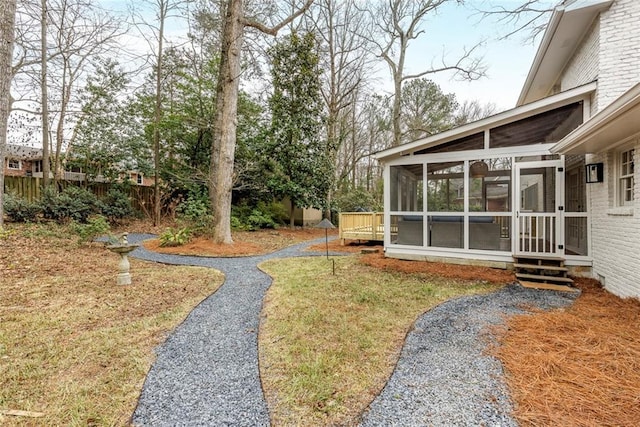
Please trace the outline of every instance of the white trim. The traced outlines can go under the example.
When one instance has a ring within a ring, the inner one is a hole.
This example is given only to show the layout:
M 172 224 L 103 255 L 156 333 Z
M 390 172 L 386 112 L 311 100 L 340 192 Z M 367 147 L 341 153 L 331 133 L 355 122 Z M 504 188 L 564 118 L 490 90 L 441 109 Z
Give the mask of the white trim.
M 559 6 L 554 9 L 527 76 L 516 105 L 520 106 L 546 96 L 559 78 L 566 65 L 575 53 L 591 25 L 600 13 L 611 6 L 614 0 L 578 0 L 567 6 Z
M 461 248 L 440 248 L 433 247 L 422 249 L 418 249 L 421 247 L 402 245 L 394 245 L 385 247 L 386 255 L 393 254 L 400 256 L 409 255 L 420 257 L 437 257 L 488 261 L 513 263 L 513 258 L 511 252 L 503 251 L 466 250 Z
M 551 143 L 549 144 L 536 144 L 525 146 L 498 148 L 486 150 L 473 150 L 439 153 L 434 153 L 411 156 L 405 156 L 394 159 L 387 162 L 384 164 L 393 166 L 429 163 L 470 160 L 483 159 L 488 159 L 504 157 L 518 157 L 532 155 L 547 155 L 552 154 L 550 150 L 555 144 Z
M 390 205 L 391 194 L 390 185 L 390 171 L 391 165 L 385 164 L 383 172 L 383 209 L 384 215 L 383 220 L 386 225 L 384 228 L 384 242 L 390 242 L 391 238 Z M 385 246 L 385 251 L 386 249 L 386 243 Z
M 483 132 L 489 129 L 525 118 L 576 102 L 583 101 L 591 95 L 598 87 L 595 81 L 582 86 L 503 112 L 429 137 L 378 152 L 373 154 L 374 158 L 384 161 L 392 157 L 402 156 L 423 149 L 439 145 L 460 138 Z M 521 150 L 522 146 L 506 148 L 508 151 Z M 467 150 L 459 153 L 467 153 L 480 150 Z
M 542 62 L 546 56 L 556 31 L 564 14 L 564 6 L 559 6 L 553 11 L 542 39 L 537 51 L 518 99 L 516 105 L 517 106 L 525 104 L 525 101 L 535 78 L 538 73 Z
M 550 150 L 554 153 L 573 154 L 596 153 L 613 148 L 617 145 L 623 144 L 640 133 L 640 122 L 638 118 L 640 114 L 640 83 L 638 83 L 582 125 L 577 128 L 562 139 Z
M 615 181 L 614 185 L 615 191 L 615 206 L 621 208 L 633 208 L 635 200 L 635 181 L 634 179 L 635 173 L 633 172 L 623 175 L 622 171 L 623 165 L 621 156 L 625 153 L 633 152 L 633 163 L 635 163 L 636 154 L 635 149 L 635 144 L 625 146 L 618 149 L 614 152 L 615 158 L 614 162 L 615 166 Z M 630 189 L 631 193 L 631 200 L 625 200 L 623 194 L 623 188 L 621 180 L 631 178 L 632 184 Z M 634 169 L 635 171 L 635 164 Z

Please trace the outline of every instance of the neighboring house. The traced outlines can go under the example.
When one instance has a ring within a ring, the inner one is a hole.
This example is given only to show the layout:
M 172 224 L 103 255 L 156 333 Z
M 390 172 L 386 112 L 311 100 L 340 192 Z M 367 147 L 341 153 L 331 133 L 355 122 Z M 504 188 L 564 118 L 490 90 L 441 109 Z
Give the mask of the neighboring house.
M 5 176 L 33 176 L 33 173 L 42 173 L 42 150 L 25 146 L 10 144 L 6 144 L 6 157 L 4 163 L 4 172 Z
M 13 144 L 7 144 L 6 149 L 6 157 L 4 167 L 5 176 L 23 176 L 41 178 L 43 177 L 42 160 L 43 156 L 42 149 Z M 138 171 L 129 171 L 120 175 L 122 179 L 128 179 L 138 185 L 145 186 L 154 186 L 154 181 L 153 177 L 147 177 Z M 80 168 L 74 167 L 70 167 L 64 173 L 64 180 L 71 181 L 85 181 L 86 175 Z M 99 176 L 94 179 L 95 182 L 105 182 L 104 177 Z
M 408 259 L 444 259 L 455 262 L 478 262 L 505 267 L 513 264 L 515 256 L 560 257 L 576 274 L 590 275 L 601 280 L 607 289 L 620 296 L 640 296 L 640 178 L 633 162 L 640 145 L 640 0 L 567 0 L 554 11 L 515 108 L 443 133 L 380 152 L 376 157 L 385 164 L 385 230 L 386 256 Z

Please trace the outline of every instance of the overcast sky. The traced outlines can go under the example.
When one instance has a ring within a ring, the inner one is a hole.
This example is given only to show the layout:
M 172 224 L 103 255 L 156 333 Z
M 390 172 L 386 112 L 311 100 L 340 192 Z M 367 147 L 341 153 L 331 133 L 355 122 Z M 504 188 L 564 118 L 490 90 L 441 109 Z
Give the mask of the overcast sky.
M 528 32 L 519 33 L 506 40 L 499 40 L 502 36 L 510 32 L 513 27 L 504 22 L 498 22 L 496 18 L 482 18 L 476 10 L 498 5 L 509 7 L 520 4 L 523 0 L 509 0 L 505 1 L 491 0 L 467 0 L 465 7 L 460 7 L 452 3 L 444 6 L 437 15 L 429 17 L 423 26 L 425 33 L 410 46 L 408 72 L 417 72 L 428 67 L 433 59 L 438 60 L 444 51 L 454 60 L 465 47 L 469 48 L 484 40 L 484 44 L 478 51 L 487 69 L 485 77 L 477 81 L 469 82 L 452 79 L 450 72 L 428 76 L 439 84 L 445 93 L 454 93 L 459 101 L 479 99 L 482 103 L 493 102 L 500 111 L 514 107 L 534 57 L 541 37 L 527 41 Z
M 480 42 L 484 43 L 477 51 L 487 69 L 485 77 L 473 82 L 461 81 L 447 72 L 426 76 L 440 85 L 445 93 L 454 93 L 460 102 L 467 100 L 478 100 L 482 103 L 494 103 L 499 111 L 514 107 L 534 56 L 540 37 L 533 41 L 525 42 L 527 33 L 516 34 L 507 40 L 500 40 L 501 36 L 512 30 L 508 23 L 500 22 L 495 18 L 482 18 L 477 10 L 500 6 L 512 8 L 520 4 L 525 0 L 466 0 L 464 7 L 458 6 L 456 2 L 450 2 L 441 7 L 438 13 L 429 15 L 421 26 L 425 33 L 411 43 L 407 59 L 407 73 L 415 73 L 430 67 L 432 63 L 439 66 L 443 54 L 453 62 L 467 48 L 471 48 Z M 387 66 L 381 63 L 378 68 L 377 81 L 374 87 L 377 91 L 390 93 L 392 89 L 391 79 Z M 129 0 L 99 0 L 106 8 L 123 10 Z M 186 23 L 172 23 L 167 30 L 174 35 L 186 31 Z M 556 0 L 540 0 L 550 5 Z

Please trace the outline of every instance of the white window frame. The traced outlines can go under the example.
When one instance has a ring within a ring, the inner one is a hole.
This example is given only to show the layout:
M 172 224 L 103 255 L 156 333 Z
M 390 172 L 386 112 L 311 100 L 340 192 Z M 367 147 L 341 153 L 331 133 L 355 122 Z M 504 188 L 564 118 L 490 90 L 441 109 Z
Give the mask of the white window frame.
M 635 164 L 635 148 L 629 146 L 622 149 L 616 154 L 617 166 L 617 171 L 616 182 L 617 188 L 618 206 L 629 206 L 634 204 L 634 190 L 635 182 L 634 178 Z M 629 159 L 629 154 L 631 154 L 631 159 Z M 626 199 L 629 195 L 630 199 Z
M 22 163 L 20 160 L 12 159 L 7 159 L 7 169 L 12 170 L 22 170 Z M 18 167 L 12 166 L 12 165 L 13 162 L 17 162 Z
M 143 175 L 140 173 L 138 173 L 136 178 L 136 182 L 138 185 L 142 185 L 143 183 Z

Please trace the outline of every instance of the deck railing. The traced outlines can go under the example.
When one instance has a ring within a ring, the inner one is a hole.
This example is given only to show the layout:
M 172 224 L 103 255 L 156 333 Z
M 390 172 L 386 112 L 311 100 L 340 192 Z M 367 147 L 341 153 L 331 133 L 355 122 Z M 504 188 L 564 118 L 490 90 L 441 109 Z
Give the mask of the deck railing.
M 346 240 L 363 240 L 384 241 L 384 216 L 382 212 L 344 212 L 339 214 L 339 237 L 343 243 Z

